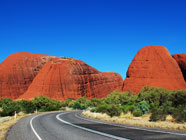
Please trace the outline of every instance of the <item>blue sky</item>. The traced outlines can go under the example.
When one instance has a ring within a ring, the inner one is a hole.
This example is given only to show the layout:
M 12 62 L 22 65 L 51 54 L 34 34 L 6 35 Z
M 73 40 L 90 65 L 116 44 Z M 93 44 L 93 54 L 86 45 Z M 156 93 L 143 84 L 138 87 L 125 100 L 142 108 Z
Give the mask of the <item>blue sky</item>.
M 139 49 L 147 45 L 163 45 L 167 47 L 172 54 L 179 53 L 186 53 L 186 0 L 49 0 L 51 1 L 45 0 L 0 0 L 0 45 L 1 49 L 0 54 L 0 62 L 4 60 L 9 54 L 17 52 L 28 52 L 54 55 L 59 56 L 66 56 L 80 59 L 101 71 L 111 71 L 120 73 L 124 79 L 127 69 L 133 58 Z

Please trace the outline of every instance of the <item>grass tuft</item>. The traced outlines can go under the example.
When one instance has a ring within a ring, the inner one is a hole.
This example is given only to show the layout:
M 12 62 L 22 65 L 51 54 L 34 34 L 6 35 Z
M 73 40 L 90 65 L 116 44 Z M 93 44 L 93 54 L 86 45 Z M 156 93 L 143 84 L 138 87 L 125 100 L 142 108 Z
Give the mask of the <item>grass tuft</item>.
M 166 121 L 153 122 L 149 122 L 150 116 L 150 114 L 147 114 L 140 117 L 135 117 L 130 113 L 125 114 L 123 113 L 118 117 L 112 117 L 112 118 L 105 114 L 101 113 L 93 113 L 89 111 L 85 111 L 84 113 L 83 111 L 83 115 L 87 117 L 100 120 L 122 124 L 132 125 L 144 127 L 159 128 L 163 129 L 176 130 L 186 131 L 186 123 L 176 123 L 172 117 L 171 115 L 167 116 Z

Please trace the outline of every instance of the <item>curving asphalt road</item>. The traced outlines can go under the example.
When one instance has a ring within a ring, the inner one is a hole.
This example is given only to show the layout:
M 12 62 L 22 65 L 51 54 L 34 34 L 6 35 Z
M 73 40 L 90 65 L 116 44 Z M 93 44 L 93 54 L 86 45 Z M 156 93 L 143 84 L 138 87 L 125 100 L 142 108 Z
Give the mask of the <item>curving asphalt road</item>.
M 71 111 L 69 112 L 60 112 L 43 114 L 24 118 L 11 128 L 8 132 L 5 139 L 8 140 L 186 140 L 186 133 L 178 131 L 171 131 L 159 129 L 154 129 L 124 125 L 121 125 L 87 118 L 82 116 L 80 111 Z

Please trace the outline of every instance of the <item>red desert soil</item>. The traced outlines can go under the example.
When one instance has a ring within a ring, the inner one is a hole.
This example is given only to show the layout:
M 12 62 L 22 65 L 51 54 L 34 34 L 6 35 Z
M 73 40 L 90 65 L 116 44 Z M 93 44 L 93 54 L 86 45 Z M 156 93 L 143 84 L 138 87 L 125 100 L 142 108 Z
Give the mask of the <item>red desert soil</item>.
M 173 55 L 173 58 L 176 60 L 180 67 L 185 80 L 186 82 L 186 54 L 177 54 Z
M 117 89 L 121 91 L 123 82 L 122 78 L 119 74 L 111 72 L 107 72 L 103 73 L 90 66 L 82 61 L 74 59 L 56 58 L 49 62 L 41 69 L 41 70 L 33 81 L 33 82 L 28 89 L 26 93 L 22 96 L 20 98 L 28 99 L 32 99 L 36 96 L 42 95 L 50 97 L 50 98 L 64 100 L 68 98 L 71 98 L 76 99 L 80 97 L 85 96 L 89 98 L 93 98 L 94 97 L 99 98 L 104 97 L 112 92 L 112 91 Z
M 51 58 L 54 58 L 54 56 L 45 55 L 29 53 L 22 52 L 20 53 L 16 53 L 12 54 L 5 59 L 0 65 L 0 98 L 4 97 L 8 97 L 14 99 L 18 98 L 21 95 L 27 90 L 29 86 L 32 82 L 34 78 L 45 63 L 51 60 Z
M 124 86 L 123 91 L 127 91 L 131 90 L 137 93 L 145 86 L 152 86 L 169 89 L 169 90 L 182 89 L 186 89 L 186 85 L 181 71 L 177 63 L 170 54 L 168 50 L 165 47 L 161 46 L 148 46 L 141 49 L 134 58 L 128 69 L 127 74 L 127 76 L 124 82 Z

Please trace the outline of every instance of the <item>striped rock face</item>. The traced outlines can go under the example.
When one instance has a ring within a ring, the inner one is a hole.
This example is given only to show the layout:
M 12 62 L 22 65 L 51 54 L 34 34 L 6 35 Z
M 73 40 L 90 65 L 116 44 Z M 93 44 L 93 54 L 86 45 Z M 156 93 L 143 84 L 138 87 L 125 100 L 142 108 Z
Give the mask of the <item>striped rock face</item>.
M 186 54 L 176 54 L 171 56 L 173 56 L 173 57 L 177 62 L 181 70 L 185 80 L 186 82 Z
M 47 63 L 38 74 L 28 89 L 26 93 L 22 96 L 19 98 L 27 99 L 31 99 L 37 96 L 42 95 L 50 97 L 50 98 L 64 100 L 70 98 L 76 99 L 80 97 L 84 96 L 90 99 L 94 97 L 99 98 L 104 97 L 109 94 L 116 89 L 121 91 L 123 82 L 122 78 L 119 74 L 111 72 L 102 73 L 82 61 L 74 59 L 59 58 L 55 58 L 50 62 Z
M 0 98 L 5 97 L 16 99 L 26 91 L 41 68 L 42 68 L 44 64 L 51 60 L 54 56 L 45 55 L 29 53 L 21 52 L 23 53 L 15 53 L 11 55 L 0 64 Z
M 136 55 L 129 67 L 127 72 L 127 76 L 124 82 L 124 84 L 123 91 L 127 91 L 131 90 L 137 93 L 145 86 L 148 86 L 153 87 L 151 86 L 163 88 L 171 90 L 180 89 L 186 89 L 186 85 L 181 71 L 177 63 L 170 54 L 168 50 L 165 47 L 161 46 L 149 46 L 142 48 Z

